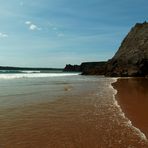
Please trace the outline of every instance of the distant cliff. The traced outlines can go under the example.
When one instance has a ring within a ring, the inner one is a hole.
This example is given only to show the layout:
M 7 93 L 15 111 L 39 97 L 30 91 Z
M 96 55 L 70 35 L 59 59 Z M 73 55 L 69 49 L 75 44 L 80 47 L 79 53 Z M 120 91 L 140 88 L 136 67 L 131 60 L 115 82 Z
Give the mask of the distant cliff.
M 108 61 L 106 69 L 106 75 L 109 76 L 144 76 L 148 75 L 148 23 L 145 22 L 141 24 L 139 23 L 138 23 L 134 26 L 125 38 L 122 43 L 119 49 L 112 59 Z
M 105 73 L 105 66 L 106 62 L 85 62 L 80 65 L 75 65 L 67 64 L 64 69 L 64 71 L 71 72 L 82 72 L 82 75 L 104 75 Z
M 83 63 L 80 65 L 82 73 L 82 75 L 105 75 L 105 70 L 106 62 L 87 62 Z
M 67 64 L 64 69 L 64 71 L 71 72 L 81 72 L 81 70 L 80 65 L 75 65 Z

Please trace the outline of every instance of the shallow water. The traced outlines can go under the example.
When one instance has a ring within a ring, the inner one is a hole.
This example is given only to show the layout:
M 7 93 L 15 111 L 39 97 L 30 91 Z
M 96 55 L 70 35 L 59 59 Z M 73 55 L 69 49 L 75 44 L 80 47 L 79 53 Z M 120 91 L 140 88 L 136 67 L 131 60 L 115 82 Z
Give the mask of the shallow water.
M 110 78 L 74 75 L 76 76 L 50 77 L 23 78 L 13 79 L 0 79 L 0 147 L 5 148 L 93 148 L 131 148 L 144 148 L 148 147 L 148 143 L 147 139 L 141 131 L 134 127 L 124 115 L 114 96 L 116 92 L 111 85 L 117 79 Z
M 116 96 L 117 99 L 120 104 L 121 108 L 122 108 L 126 115 L 132 122 L 136 127 L 140 128 L 140 130 L 146 134 L 147 137 L 148 135 L 148 97 L 148 79 L 144 78 L 123 78 L 125 79 L 121 78 L 123 79 L 119 79 L 117 83 L 114 84 L 114 87 L 118 90 L 118 94 Z

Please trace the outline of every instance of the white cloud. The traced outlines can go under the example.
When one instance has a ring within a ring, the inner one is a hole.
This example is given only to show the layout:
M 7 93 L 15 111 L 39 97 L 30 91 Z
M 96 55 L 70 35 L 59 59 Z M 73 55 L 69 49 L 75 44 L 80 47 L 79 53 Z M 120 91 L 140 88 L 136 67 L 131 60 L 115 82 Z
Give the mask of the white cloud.
M 0 31 L 0 38 L 4 38 L 8 37 L 8 35 L 4 33 L 2 33 Z
M 36 30 L 41 30 L 41 28 L 34 24 L 30 21 L 26 21 L 25 23 L 29 28 L 29 29 L 33 31 Z
M 26 25 L 30 25 L 32 23 L 30 21 L 26 21 L 25 23 Z
M 38 30 L 38 27 L 36 25 L 32 24 L 31 24 L 29 28 L 31 30 Z

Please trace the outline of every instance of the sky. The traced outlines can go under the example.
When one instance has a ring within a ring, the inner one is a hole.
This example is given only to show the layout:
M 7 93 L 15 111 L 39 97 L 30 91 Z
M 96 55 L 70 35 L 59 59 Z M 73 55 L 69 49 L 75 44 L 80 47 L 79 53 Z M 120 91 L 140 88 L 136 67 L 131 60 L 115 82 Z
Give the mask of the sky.
M 48 67 L 63 68 L 67 64 L 80 64 L 81 62 L 98 61 L 104 61 L 110 59 L 118 49 L 123 39 L 130 30 L 137 22 L 141 23 L 148 20 L 148 0 L 77 0 L 37 0 L 33 1 L 29 0 L 0 0 L 0 66 L 5 66 L 37 67 Z

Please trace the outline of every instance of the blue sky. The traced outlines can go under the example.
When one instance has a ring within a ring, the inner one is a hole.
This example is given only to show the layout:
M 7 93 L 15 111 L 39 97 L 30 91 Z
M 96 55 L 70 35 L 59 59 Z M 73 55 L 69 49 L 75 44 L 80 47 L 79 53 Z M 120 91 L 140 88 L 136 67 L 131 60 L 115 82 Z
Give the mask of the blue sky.
M 0 65 L 5 66 L 16 66 L 39 67 L 64 67 L 67 63 L 76 64 L 86 61 L 103 61 L 112 57 L 117 50 L 125 36 L 136 22 L 143 22 L 148 19 L 148 0 L 74 0 L 37 0 L 33 1 L 27 0 L 0 0 L 1 4 L 0 7 Z

